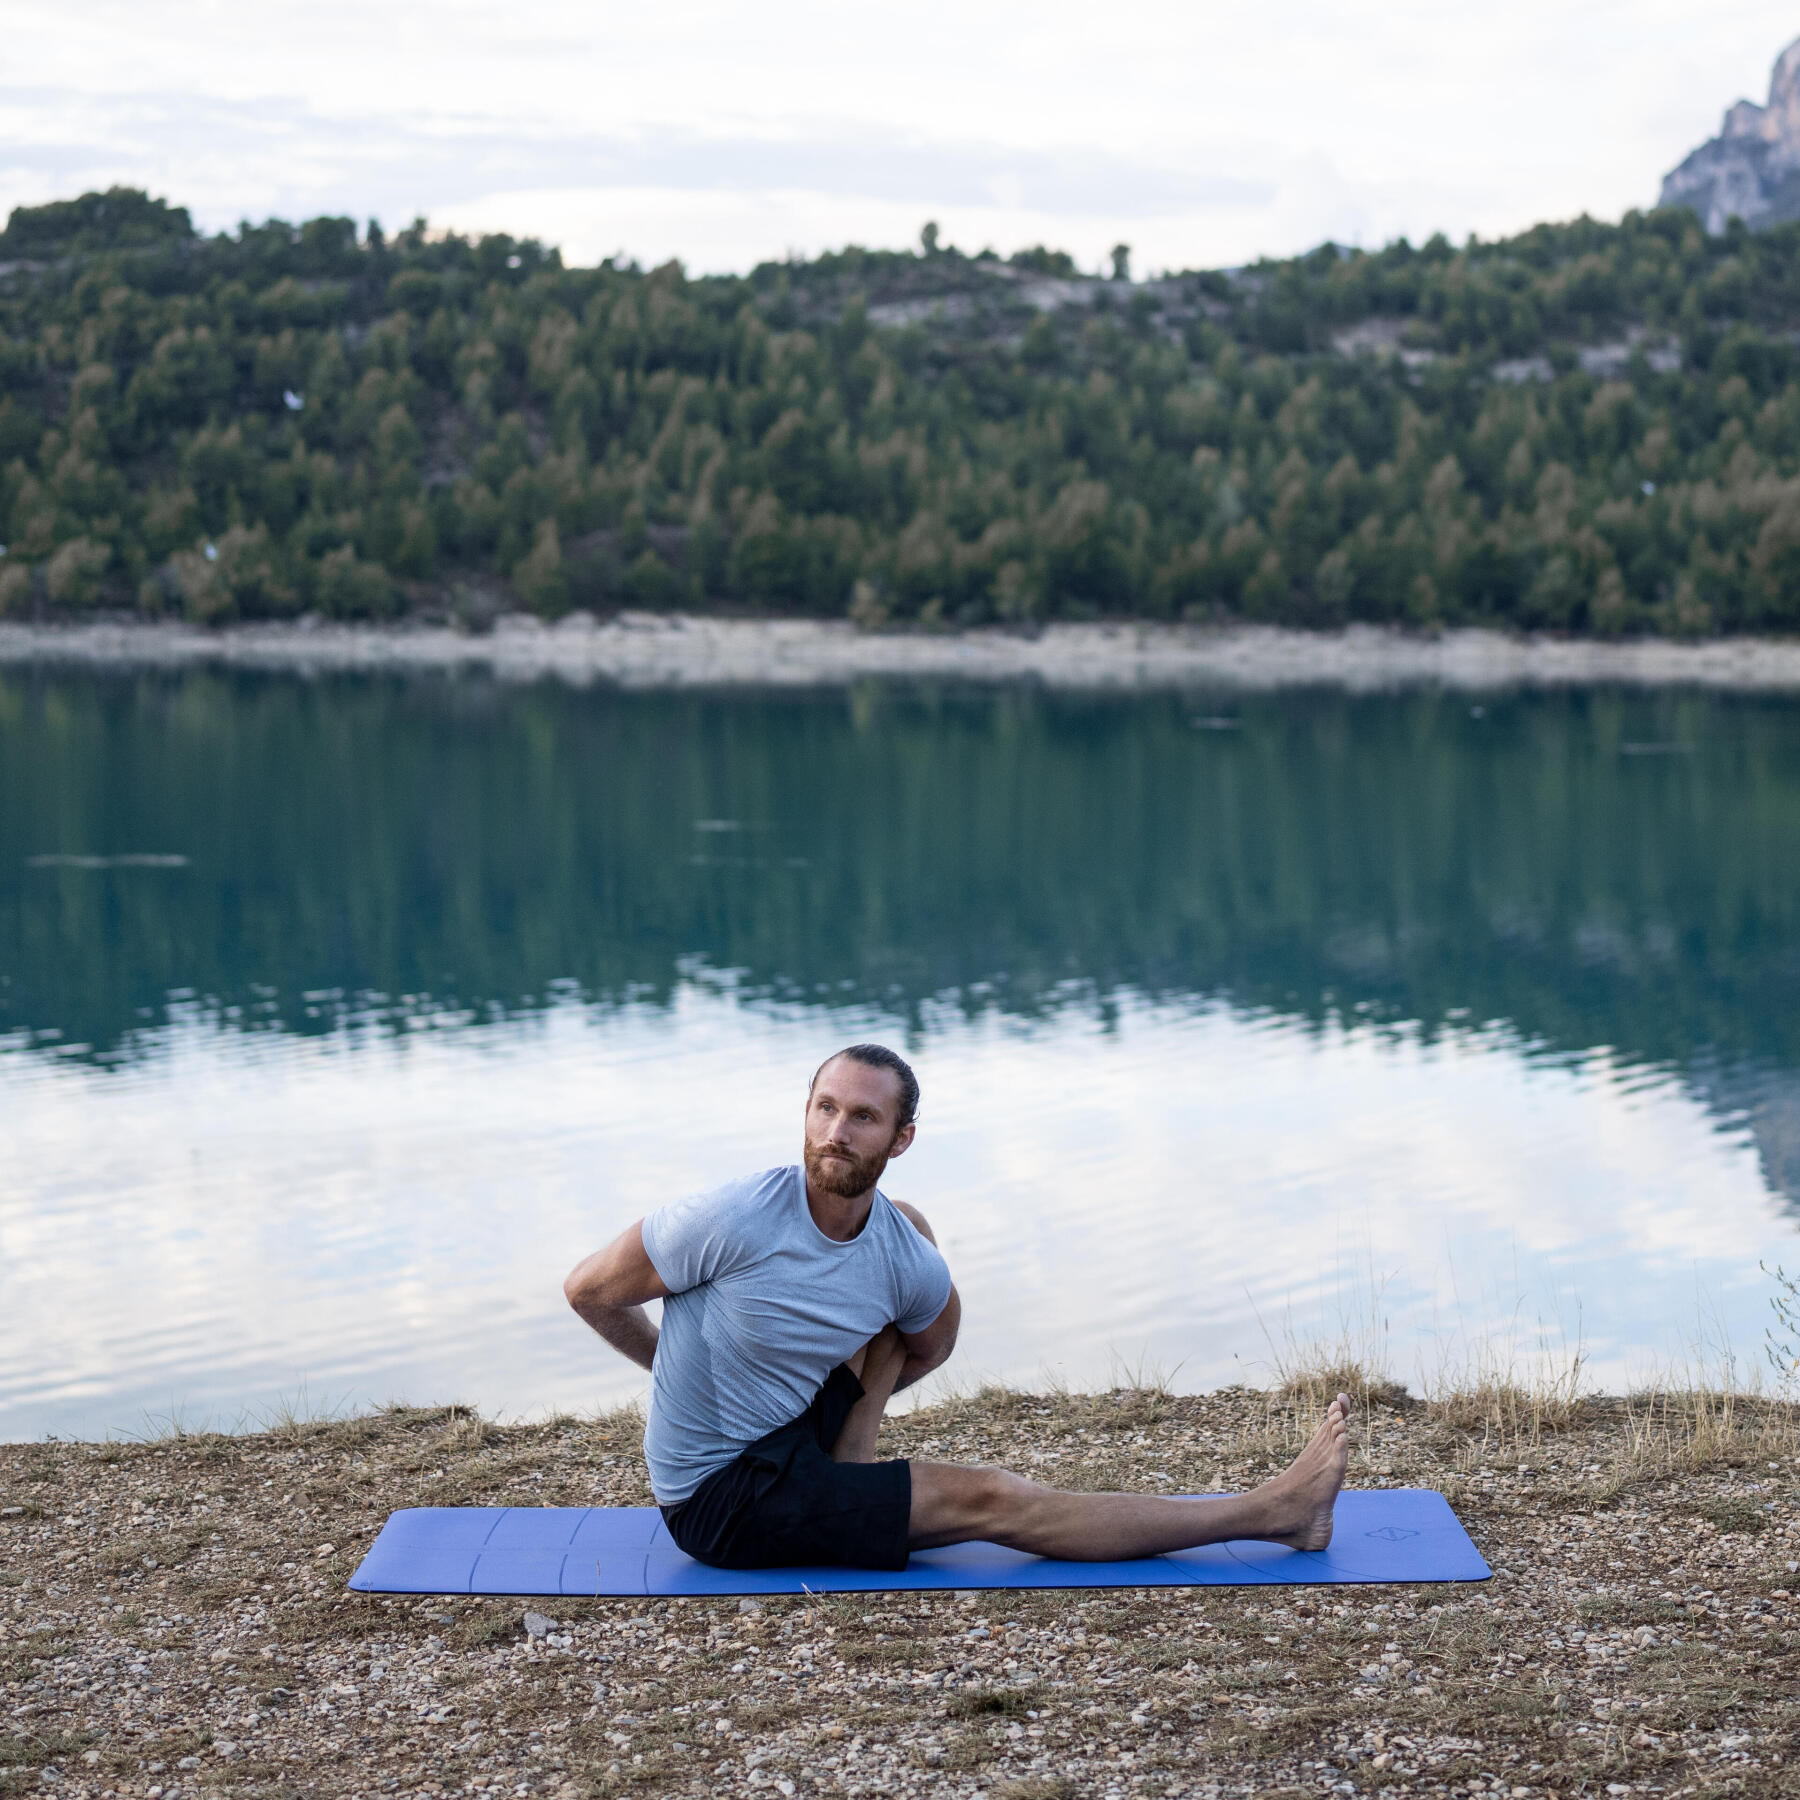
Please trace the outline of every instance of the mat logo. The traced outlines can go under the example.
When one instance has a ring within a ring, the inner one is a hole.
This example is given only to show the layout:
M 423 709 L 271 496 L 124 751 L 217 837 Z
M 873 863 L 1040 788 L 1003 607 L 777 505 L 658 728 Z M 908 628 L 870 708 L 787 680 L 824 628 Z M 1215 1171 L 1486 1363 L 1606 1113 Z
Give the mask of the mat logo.
M 1388 1525 L 1367 1532 L 1365 1536 L 1392 1542 L 1397 1542 L 1416 1537 L 1421 1534 L 1414 1529 Z

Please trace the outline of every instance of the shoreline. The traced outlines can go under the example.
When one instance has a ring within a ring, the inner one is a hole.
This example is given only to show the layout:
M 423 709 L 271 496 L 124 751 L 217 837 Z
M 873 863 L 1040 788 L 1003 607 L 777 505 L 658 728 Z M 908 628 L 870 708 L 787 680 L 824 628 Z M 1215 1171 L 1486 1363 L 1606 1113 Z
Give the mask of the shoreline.
M 1647 640 L 1627 642 L 1512 637 L 1485 629 L 1452 630 L 1431 638 L 1371 625 L 1317 633 L 1265 626 L 1209 627 L 1136 623 L 1054 624 L 1030 634 L 991 629 L 944 634 L 863 632 L 849 622 L 625 613 L 603 622 L 578 612 L 550 626 L 529 615 L 504 615 L 491 632 L 476 634 L 441 625 L 253 624 L 210 630 L 178 622 L 100 621 L 83 624 L 0 623 L 0 664 L 123 669 L 229 668 L 302 674 L 419 672 L 484 673 L 503 680 L 560 679 L 573 684 L 649 688 L 760 686 L 824 689 L 870 678 L 929 678 L 985 683 L 1030 682 L 1052 689 L 1122 692 L 1198 688 L 1257 690 L 1323 685 L 1361 693 L 1432 685 L 1463 692 L 1599 685 L 1682 686 L 1737 692 L 1800 692 L 1800 639 Z
M 400 1409 L 228 1438 L 196 1433 L 144 1443 L 0 1445 L 0 1796 L 51 1792 L 67 1800 L 477 1800 L 583 1800 L 749 1792 L 775 1800 L 1078 1800 L 1258 1800 L 1266 1794 L 1401 1794 L 1431 1800 L 1788 1791 L 1800 1705 L 1800 1408 L 1716 1393 L 1557 1402 L 1507 1387 L 1419 1402 L 1373 1391 L 1357 1408 L 1351 1487 L 1433 1487 L 1445 1493 L 1494 1571 L 1485 1584 L 1144 1589 L 595 1600 L 355 1593 L 344 1585 L 390 1510 L 414 1505 L 585 1506 L 647 1502 L 635 1414 L 495 1427 L 463 1408 Z M 1010 1464 L 1064 1487 L 1177 1493 L 1243 1489 L 1287 1463 L 1317 1413 L 1307 1400 L 1239 1389 L 1179 1398 L 1154 1389 L 1039 1395 L 994 1389 L 888 1420 L 882 1453 Z

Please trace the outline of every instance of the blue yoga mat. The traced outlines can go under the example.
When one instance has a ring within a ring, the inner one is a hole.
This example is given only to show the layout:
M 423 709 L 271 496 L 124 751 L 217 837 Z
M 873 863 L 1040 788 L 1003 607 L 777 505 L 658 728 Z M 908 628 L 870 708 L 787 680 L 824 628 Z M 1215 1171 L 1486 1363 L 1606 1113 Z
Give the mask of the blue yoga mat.
M 1069 1562 L 1040 1558 L 981 1541 L 914 1553 L 904 1571 L 888 1572 L 825 1567 L 726 1572 L 697 1562 L 676 1549 L 656 1508 L 421 1508 L 393 1513 L 348 1585 L 369 1592 L 538 1596 L 717 1596 L 819 1592 L 1481 1581 L 1492 1573 L 1442 1495 L 1432 1490 L 1347 1490 L 1338 1497 L 1332 1546 L 1323 1552 L 1301 1552 L 1258 1541 L 1240 1541 L 1144 1559 L 1116 1562 Z

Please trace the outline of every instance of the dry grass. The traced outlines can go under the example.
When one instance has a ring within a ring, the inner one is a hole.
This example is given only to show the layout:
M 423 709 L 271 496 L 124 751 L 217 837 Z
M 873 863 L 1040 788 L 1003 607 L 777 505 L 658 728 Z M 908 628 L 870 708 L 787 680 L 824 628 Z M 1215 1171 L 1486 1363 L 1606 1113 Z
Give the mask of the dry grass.
M 948 1425 L 976 1418 L 985 1419 L 1019 1417 L 1034 1404 L 1041 1404 L 1023 1390 L 1000 1381 L 984 1381 L 972 1387 L 944 1384 L 928 1404 L 917 1410 L 942 1417 Z
M 1350 1283 L 1333 1329 L 1305 1332 L 1296 1329 L 1291 1316 L 1284 1319 L 1278 1336 L 1259 1318 L 1275 1378 L 1272 1389 L 1279 1397 L 1297 1402 L 1307 1420 L 1316 1419 L 1340 1393 L 1348 1396 L 1358 1410 L 1366 1415 L 1378 1407 L 1397 1408 L 1408 1400 L 1407 1385 L 1394 1374 L 1382 1285 L 1372 1272 Z
M 1631 1396 L 1624 1403 L 1627 1441 L 1622 1460 L 1637 1471 L 1750 1467 L 1771 1462 L 1791 1463 L 1800 1459 L 1800 1418 L 1792 1405 L 1755 1393 L 1741 1393 L 1721 1386 L 1699 1386 L 1676 1390 L 1651 1390 Z
M 1425 1401 L 1433 1417 L 1461 1432 L 1479 1437 L 1484 1450 L 1515 1456 L 1542 1446 L 1546 1434 L 1564 1432 L 1573 1424 L 1583 1400 L 1584 1355 L 1578 1345 L 1559 1354 L 1539 1352 L 1522 1359 L 1511 1350 L 1485 1348 L 1457 1367 L 1444 1369 Z
M 1429 1800 L 1523 1791 L 1533 1799 L 1633 1792 L 1781 1793 L 1800 1726 L 1800 1464 L 1778 1452 L 1800 1438 L 1796 1409 L 1705 1380 L 1626 1398 L 1533 1405 L 1529 1378 L 1382 1400 L 1376 1383 L 1321 1361 L 1316 1387 L 1358 1391 L 1356 1484 L 1442 1487 L 1497 1572 L 1483 1588 L 1222 1589 L 775 1597 L 746 1614 L 733 1599 L 520 1600 L 348 1594 L 342 1584 L 388 1510 L 457 1495 L 514 1505 L 643 1503 L 635 1414 L 495 1425 L 456 1409 L 393 1409 L 364 1420 L 301 1420 L 256 1437 L 184 1436 L 150 1444 L 0 1446 L 0 1795 L 146 1800 L 153 1785 L 181 1800 L 434 1799 L 518 1794 L 549 1800 L 755 1792 L 813 1800 L 887 1792 L 931 1800 L 1123 1795 L 1411 1794 Z M 1172 1395 L 1154 1383 L 1087 1396 L 991 1389 L 898 1415 L 885 1447 L 893 1454 L 1006 1464 L 1066 1487 L 1172 1492 L 1245 1487 L 1277 1468 L 1316 1409 L 1304 1382 L 1289 1392 Z M 557 1642 L 529 1637 L 521 1620 L 533 1606 L 558 1619 Z
M 1341 1339 L 1285 1343 L 1278 1361 L 1279 1385 L 1261 1396 L 1261 1418 L 1240 1428 L 1232 1443 L 1235 1456 L 1275 1460 L 1294 1452 L 1336 1393 L 1352 1396 L 1361 1465 L 1391 1473 L 1396 1453 L 1390 1426 L 1404 1415 L 1416 1415 L 1449 1433 L 1457 1467 L 1464 1471 L 1540 1458 L 1550 1440 L 1606 1417 L 1615 1422 L 1605 1466 L 1593 1472 L 1594 1492 L 1610 1496 L 1650 1476 L 1800 1463 L 1800 1408 L 1762 1392 L 1754 1375 L 1747 1384 L 1730 1356 L 1690 1356 L 1627 1398 L 1610 1400 L 1586 1390 L 1580 1347 L 1525 1356 L 1489 1349 L 1442 1367 L 1417 1399 L 1382 1365 L 1357 1361 Z
M 1356 1407 L 1364 1411 L 1380 1405 L 1395 1409 L 1410 1399 L 1406 1385 L 1382 1369 L 1370 1367 L 1340 1355 L 1326 1357 L 1316 1364 L 1295 1366 L 1286 1371 L 1279 1390 L 1284 1397 L 1295 1399 L 1312 1415 L 1321 1414 L 1339 1394 L 1347 1395 Z

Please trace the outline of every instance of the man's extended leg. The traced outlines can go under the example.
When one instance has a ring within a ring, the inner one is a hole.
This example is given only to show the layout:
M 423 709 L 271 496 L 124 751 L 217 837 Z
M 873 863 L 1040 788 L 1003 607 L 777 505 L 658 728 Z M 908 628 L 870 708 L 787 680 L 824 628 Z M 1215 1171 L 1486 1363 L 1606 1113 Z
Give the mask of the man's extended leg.
M 848 1361 L 863 1387 L 865 1396 L 853 1407 L 831 1451 L 836 1462 L 874 1462 L 877 1436 L 884 1411 L 907 1360 L 908 1351 L 896 1327 L 890 1324 Z
M 1113 1560 L 1140 1557 L 1236 1539 L 1266 1539 L 1309 1550 L 1323 1549 L 1330 1542 L 1333 1506 L 1347 1469 L 1349 1400 L 1340 1394 L 1306 1447 L 1285 1472 L 1247 1494 L 1206 1499 L 1179 1499 L 1145 1495 L 1072 1493 L 1046 1488 L 1005 1471 L 913 1461 L 909 1543 L 915 1550 L 980 1538 L 1037 1554 L 1072 1560 Z

